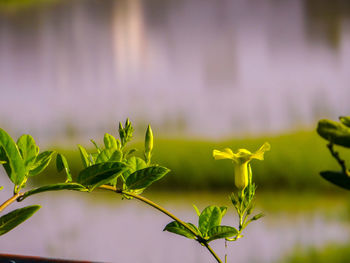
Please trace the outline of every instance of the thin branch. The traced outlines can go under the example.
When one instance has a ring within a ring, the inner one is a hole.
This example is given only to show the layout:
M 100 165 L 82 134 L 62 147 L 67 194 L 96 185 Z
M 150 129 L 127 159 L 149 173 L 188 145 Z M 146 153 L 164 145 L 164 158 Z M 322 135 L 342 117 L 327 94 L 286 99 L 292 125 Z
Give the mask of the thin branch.
M 184 222 L 178 218 L 170 212 L 152 201 L 142 196 L 119 189 L 112 186 L 104 185 L 103 185 L 99 188 L 112 191 L 132 197 L 141 201 L 153 207 L 161 212 L 165 214 L 179 223 L 188 230 L 195 236 L 198 238 L 199 237 L 195 231 L 191 228 Z
M 344 160 L 340 158 L 339 152 L 335 151 L 333 145 L 334 147 L 333 143 L 330 142 L 327 146 L 331 154 L 337 161 L 341 167 L 344 174 L 347 174 L 345 175 L 350 176 L 349 172 L 346 167 L 345 161 Z
M 14 195 L 3 203 L 3 204 L 0 205 L 0 213 L 3 210 L 12 203 L 17 200 L 17 198 L 21 197 L 24 193 L 18 193 Z
M 149 205 L 168 216 L 173 219 L 179 223 L 188 230 L 197 238 L 196 241 L 205 246 L 217 261 L 218 263 L 222 263 L 221 259 L 220 259 L 209 245 L 205 239 L 204 239 L 200 236 L 190 227 L 184 222 L 178 218 L 170 212 L 169 211 L 150 200 L 144 197 L 130 192 L 124 191 L 115 187 L 106 185 L 103 185 L 99 187 L 99 188 L 115 192 L 117 193 L 126 195 L 132 197 Z
M 207 242 L 204 242 L 203 244 L 210 252 L 216 260 L 220 263 L 222 263 L 221 259 L 217 256 L 213 249 L 211 248 Z

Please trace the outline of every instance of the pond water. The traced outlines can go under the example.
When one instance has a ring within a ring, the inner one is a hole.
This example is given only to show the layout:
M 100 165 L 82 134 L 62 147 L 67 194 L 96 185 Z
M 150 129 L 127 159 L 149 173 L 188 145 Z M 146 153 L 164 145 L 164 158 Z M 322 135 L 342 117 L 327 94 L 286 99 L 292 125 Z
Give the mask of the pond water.
M 101 131 L 116 128 L 116 122 L 128 116 L 140 125 L 151 122 L 158 132 L 172 135 L 201 136 L 214 138 L 245 133 L 277 132 L 303 127 L 314 127 L 317 119 L 321 117 L 334 117 L 349 113 L 350 81 L 350 6 L 348 0 L 330 1 L 301 0 L 265 1 L 228 0 L 216 1 L 203 0 L 163 1 L 150 0 L 146 2 L 141 0 L 99 1 L 93 0 L 57 1 L 51 0 L 45 4 L 24 8 L 13 9 L 0 6 L 0 126 L 18 134 L 29 132 L 43 140 L 58 141 L 67 135 L 93 137 Z
M 194 263 L 198 262 L 215 262 L 204 248 L 195 242 L 173 234 L 162 231 L 163 227 L 170 222 L 169 218 L 135 200 L 125 200 L 121 201 L 119 196 L 96 193 L 92 194 L 65 192 L 56 192 L 30 198 L 20 205 L 41 204 L 42 208 L 30 219 L 14 230 L 1 237 L 0 241 L 1 253 L 7 253 L 110 262 L 123 262 L 128 263 L 141 262 L 145 263 L 182 262 Z M 296 246 L 306 246 L 321 247 L 329 242 L 345 243 L 349 241 L 349 226 L 333 217 L 333 219 L 320 212 L 315 208 L 304 213 L 287 212 L 280 208 L 279 212 L 263 211 L 267 214 L 263 219 L 250 225 L 245 233 L 245 237 L 236 242 L 229 244 L 225 251 L 223 241 L 212 241 L 212 246 L 222 258 L 227 252 L 229 262 L 244 263 L 250 263 L 257 262 L 262 263 L 283 262 L 283 257 L 292 252 Z M 196 223 L 196 216 L 191 204 L 192 200 L 186 192 L 179 195 L 155 195 L 151 198 L 172 211 L 183 220 Z M 197 205 L 202 209 L 207 205 L 212 204 L 225 205 L 229 206 L 228 214 L 224 217 L 223 224 L 232 224 L 236 218 L 232 217 L 232 210 L 227 199 L 213 198 L 213 195 L 202 195 L 201 200 Z M 4 190 L 0 193 L 2 198 L 11 192 Z M 8 211 L 20 206 L 15 203 Z

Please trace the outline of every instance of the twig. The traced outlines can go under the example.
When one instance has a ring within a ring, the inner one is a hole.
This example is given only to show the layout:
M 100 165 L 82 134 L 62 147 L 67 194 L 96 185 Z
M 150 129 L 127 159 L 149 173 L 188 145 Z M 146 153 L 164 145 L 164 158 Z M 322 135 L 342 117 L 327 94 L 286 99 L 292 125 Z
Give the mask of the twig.
M 16 199 L 20 197 L 25 193 L 18 193 L 14 195 L 3 203 L 3 204 L 0 205 L 0 213 L 3 210 L 12 203 L 16 200 L 18 200 Z
M 163 213 L 176 221 L 188 230 L 196 237 L 196 241 L 205 246 L 217 261 L 218 263 L 222 263 L 221 259 L 219 258 L 209 245 L 206 240 L 201 237 L 190 227 L 184 222 L 178 218 L 170 212 L 169 211 L 150 200 L 142 196 L 126 191 L 119 189 L 115 187 L 106 185 L 103 185 L 99 187 L 99 188 L 112 191 L 117 193 L 126 195 L 132 197 L 149 205 Z
M 341 167 L 342 168 L 342 172 L 348 176 L 350 176 L 348 169 L 347 170 L 345 162 L 344 160 L 340 158 L 339 153 L 340 152 L 335 151 L 333 146 L 334 146 L 332 142 L 330 142 L 327 146 L 329 150 L 331 153 L 331 154 L 337 161 Z

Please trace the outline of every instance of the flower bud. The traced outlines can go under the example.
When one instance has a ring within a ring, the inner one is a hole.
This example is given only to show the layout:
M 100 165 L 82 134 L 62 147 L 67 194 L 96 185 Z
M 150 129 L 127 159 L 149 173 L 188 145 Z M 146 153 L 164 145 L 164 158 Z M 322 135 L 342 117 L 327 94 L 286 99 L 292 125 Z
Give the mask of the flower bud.
M 145 140 L 145 151 L 146 155 L 147 153 L 151 153 L 153 149 L 153 133 L 150 125 L 149 124 L 146 131 Z

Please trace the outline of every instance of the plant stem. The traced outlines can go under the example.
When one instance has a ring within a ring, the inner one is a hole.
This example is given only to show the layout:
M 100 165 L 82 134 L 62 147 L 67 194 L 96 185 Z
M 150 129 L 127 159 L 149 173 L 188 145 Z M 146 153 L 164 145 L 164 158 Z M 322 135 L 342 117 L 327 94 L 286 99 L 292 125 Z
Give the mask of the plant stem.
M 23 195 L 23 193 L 17 193 L 14 195 L 3 203 L 3 204 L 0 205 L 0 213 L 3 210 L 12 203 L 19 197 Z
M 203 242 L 203 244 L 210 252 L 217 261 L 217 262 L 222 263 L 221 259 L 217 256 L 213 249 L 211 248 L 207 242 Z
M 341 167 L 344 174 L 347 174 L 345 175 L 350 176 L 345 164 L 345 161 L 344 160 L 340 158 L 339 153 L 340 152 L 335 151 L 333 147 L 333 143 L 330 142 L 327 146 L 329 150 L 331 153 L 331 154 L 337 161 Z
M 197 237 L 198 236 L 196 232 L 185 223 L 170 212 L 169 211 L 150 200 L 146 198 L 139 195 L 118 189 L 112 186 L 104 185 L 103 184 L 100 188 L 113 191 L 117 193 L 123 194 L 134 198 L 139 200 L 151 206 L 170 217 L 179 223 L 192 233 L 194 235 Z
M 190 227 L 184 222 L 178 218 L 173 214 L 164 208 L 160 206 L 152 201 L 142 196 L 126 191 L 124 191 L 115 187 L 106 185 L 103 185 L 99 187 L 99 188 L 112 191 L 117 193 L 126 195 L 132 197 L 149 205 L 166 215 L 168 216 L 179 223 L 188 230 L 197 238 L 196 241 L 205 246 L 217 261 L 218 263 L 222 263 L 221 259 L 219 258 L 209 245 L 206 240 L 205 240 L 201 237 Z

